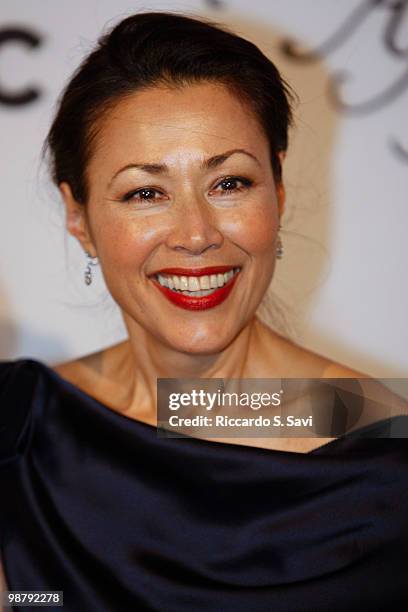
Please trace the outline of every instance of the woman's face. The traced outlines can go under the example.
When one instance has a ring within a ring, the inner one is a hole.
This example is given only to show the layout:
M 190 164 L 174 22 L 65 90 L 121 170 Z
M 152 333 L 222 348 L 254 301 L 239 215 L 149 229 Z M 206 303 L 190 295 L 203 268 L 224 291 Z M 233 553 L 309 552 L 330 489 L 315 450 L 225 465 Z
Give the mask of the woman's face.
M 274 271 L 277 232 L 283 205 L 283 187 L 275 185 L 269 154 L 269 143 L 254 114 L 224 87 L 218 84 L 203 83 L 176 89 L 153 87 L 137 93 L 120 102 L 104 116 L 87 171 L 89 199 L 85 207 L 74 202 L 68 184 L 62 183 L 60 187 L 67 206 L 67 227 L 81 242 L 84 249 L 98 256 L 107 287 L 121 309 L 128 327 L 140 326 L 162 343 L 184 353 L 207 354 L 218 352 L 228 345 L 252 318 L 270 283 Z M 187 287 L 194 293 L 189 298 L 179 290 Z M 161 271 L 161 284 L 155 275 Z

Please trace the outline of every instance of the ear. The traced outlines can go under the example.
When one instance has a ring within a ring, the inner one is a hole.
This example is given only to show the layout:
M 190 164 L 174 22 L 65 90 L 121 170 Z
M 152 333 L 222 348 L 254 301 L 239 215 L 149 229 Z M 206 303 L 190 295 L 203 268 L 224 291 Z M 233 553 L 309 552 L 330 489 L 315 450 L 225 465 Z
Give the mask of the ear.
M 66 227 L 69 233 L 78 239 L 84 251 L 90 253 L 92 257 L 96 256 L 96 250 L 91 235 L 85 206 L 76 201 L 72 193 L 70 185 L 66 182 L 61 182 L 59 185 L 59 189 L 65 205 L 66 211 Z
M 282 218 L 284 211 L 286 197 L 286 193 L 283 180 L 283 172 L 282 177 L 280 183 L 276 186 L 278 200 L 279 216 L 280 220 Z M 283 163 L 286 157 L 286 151 L 279 151 L 278 156 L 280 161 L 281 167 L 283 167 Z

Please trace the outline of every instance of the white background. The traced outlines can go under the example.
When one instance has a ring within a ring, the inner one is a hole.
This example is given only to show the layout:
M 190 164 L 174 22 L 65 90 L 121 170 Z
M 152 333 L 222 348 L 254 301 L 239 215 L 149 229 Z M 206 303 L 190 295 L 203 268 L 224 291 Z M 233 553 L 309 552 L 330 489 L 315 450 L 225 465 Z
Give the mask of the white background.
M 306 48 L 316 48 L 341 26 L 361 1 L 354 0 L 287 0 L 253 1 L 233 0 L 211 10 L 205 2 L 132 2 L 120 0 L 47 0 L 1 0 L 0 28 L 19 26 L 32 29 L 44 39 L 41 47 L 31 52 L 21 45 L 10 44 L 0 49 L 0 86 L 14 91 L 30 83 L 42 89 L 40 101 L 23 107 L 0 106 L 1 203 L 0 208 L 0 360 L 28 356 L 52 363 L 85 354 L 123 340 L 127 336 L 116 305 L 105 294 L 100 274 L 90 288 L 83 285 L 84 253 L 65 231 L 61 198 L 47 180 L 46 169 L 40 162 L 41 145 L 50 124 L 56 99 L 65 82 L 102 31 L 133 11 L 165 9 L 184 11 L 217 19 L 260 46 L 274 61 L 300 97 L 285 173 L 287 205 L 282 236 L 285 252 L 270 289 L 285 304 L 284 311 L 296 342 L 376 377 L 406 377 L 408 373 L 408 294 L 407 189 L 408 163 L 393 154 L 391 143 L 395 138 L 408 149 L 407 91 L 387 105 L 369 114 L 354 115 L 338 112 L 330 101 L 327 88 L 339 71 L 348 71 L 349 78 L 340 91 L 350 104 L 369 100 L 399 80 L 408 67 L 408 57 L 393 56 L 382 41 L 391 12 L 383 3 L 334 51 L 314 64 L 302 64 L 287 60 L 280 49 L 282 38 L 294 37 Z M 400 25 L 396 42 L 408 48 L 408 14 Z

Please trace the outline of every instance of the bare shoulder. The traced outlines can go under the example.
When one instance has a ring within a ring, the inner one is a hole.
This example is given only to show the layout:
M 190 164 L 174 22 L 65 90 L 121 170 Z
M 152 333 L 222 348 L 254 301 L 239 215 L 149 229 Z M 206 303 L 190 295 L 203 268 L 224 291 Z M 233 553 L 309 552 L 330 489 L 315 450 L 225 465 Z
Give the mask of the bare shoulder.
M 302 347 L 297 347 L 299 354 L 299 358 L 304 360 L 307 365 L 312 364 L 320 370 L 319 375 L 315 378 L 370 378 L 369 375 L 346 365 L 319 354 L 309 349 Z
M 267 363 L 271 371 L 283 377 L 292 378 L 370 378 L 367 374 L 345 365 L 318 353 L 313 350 L 298 344 L 292 340 L 281 335 L 276 332 L 260 321 L 257 332 L 262 338 L 262 342 L 259 342 L 262 360 Z
M 334 361 L 311 350 L 303 347 L 297 347 L 299 355 L 299 359 L 304 362 L 306 371 L 310 371 L 311 367 L 314 370 L 318 370 L 320 372 L 313 377 L 320 378 L 370 378 L 369 375 L 339 362 Z
M 117 363 L 120 351 L 125 343 L 123 342 L 65 362 L 57 363 L 51 366 L 60 376 L 81 387 L 89 386 L 97 382 L 108 378 L 113 364 Z
M 362 426 L 383 420 L 385 418 L 396 416 L 408 417 L 408 396 L 405 384 L 400 385 L 398 381 L 390 381 L 386 383 L 380 378 L 372 376 L 341 363 L 328 359 L 323 358 L 323 368 L 319 378 L 348 379 L 359 379 L 359 392 L 364 399 L 364 410 L 362 415 L 356 425 Z M 343 383 L 344 389 L 349 389 L 348 384 Z M 310 351 L 306 352 L 312 353 L 313 359 L 315 354 Z M 340 382 L 337 385 L 342 386 Z
M 328 360 L 326 365 L 322 373 L 322 378 L 371 378 L 369 375 L 357 370 L 351 368 L 347 366 L 337 362 Z
M 64 378 L 76 384 L 85 379 L 91 375 L 95 375 L 102 372 L 102 366 L 104 359 L 104 349 L 91 354 L 67 361 L 55 364 L 50 367 Z
M 110 347 L 64 362 L 54 364 L 50 367 L 63 378 L 89 395 L 113 407 L 125 405 L 128 400 L 129 392 L 130 366 L 126 358 L 128 351 L 126 350 L 127 340 Z

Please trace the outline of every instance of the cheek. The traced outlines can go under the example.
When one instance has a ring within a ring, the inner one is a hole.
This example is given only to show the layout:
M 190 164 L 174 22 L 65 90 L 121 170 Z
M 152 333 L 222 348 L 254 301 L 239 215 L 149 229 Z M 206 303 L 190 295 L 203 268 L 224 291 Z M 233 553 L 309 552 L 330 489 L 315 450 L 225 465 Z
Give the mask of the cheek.
M 160 241 L 162 232 L 155 222 L 148 222 L 142 219 L 135 219 L 111 217 L 110 219 L 98 223 L 96 227 L 97 245 L 98 254 L 102 264 L 106 268 L 116 268 L 119 264 L 122 268 L 129 266 L 134 270 L 136 264 L 142 264 Z
M 230 238 L 251 255 L 261 254 L 267 252 L 271 252 L 275 246 L 276 236 L 279 223 L 276 205 L 270 202 L 263 204 L 258 204 L 254 206 L 249 210 L 242 210 L 233 217 L 224 227 Z

